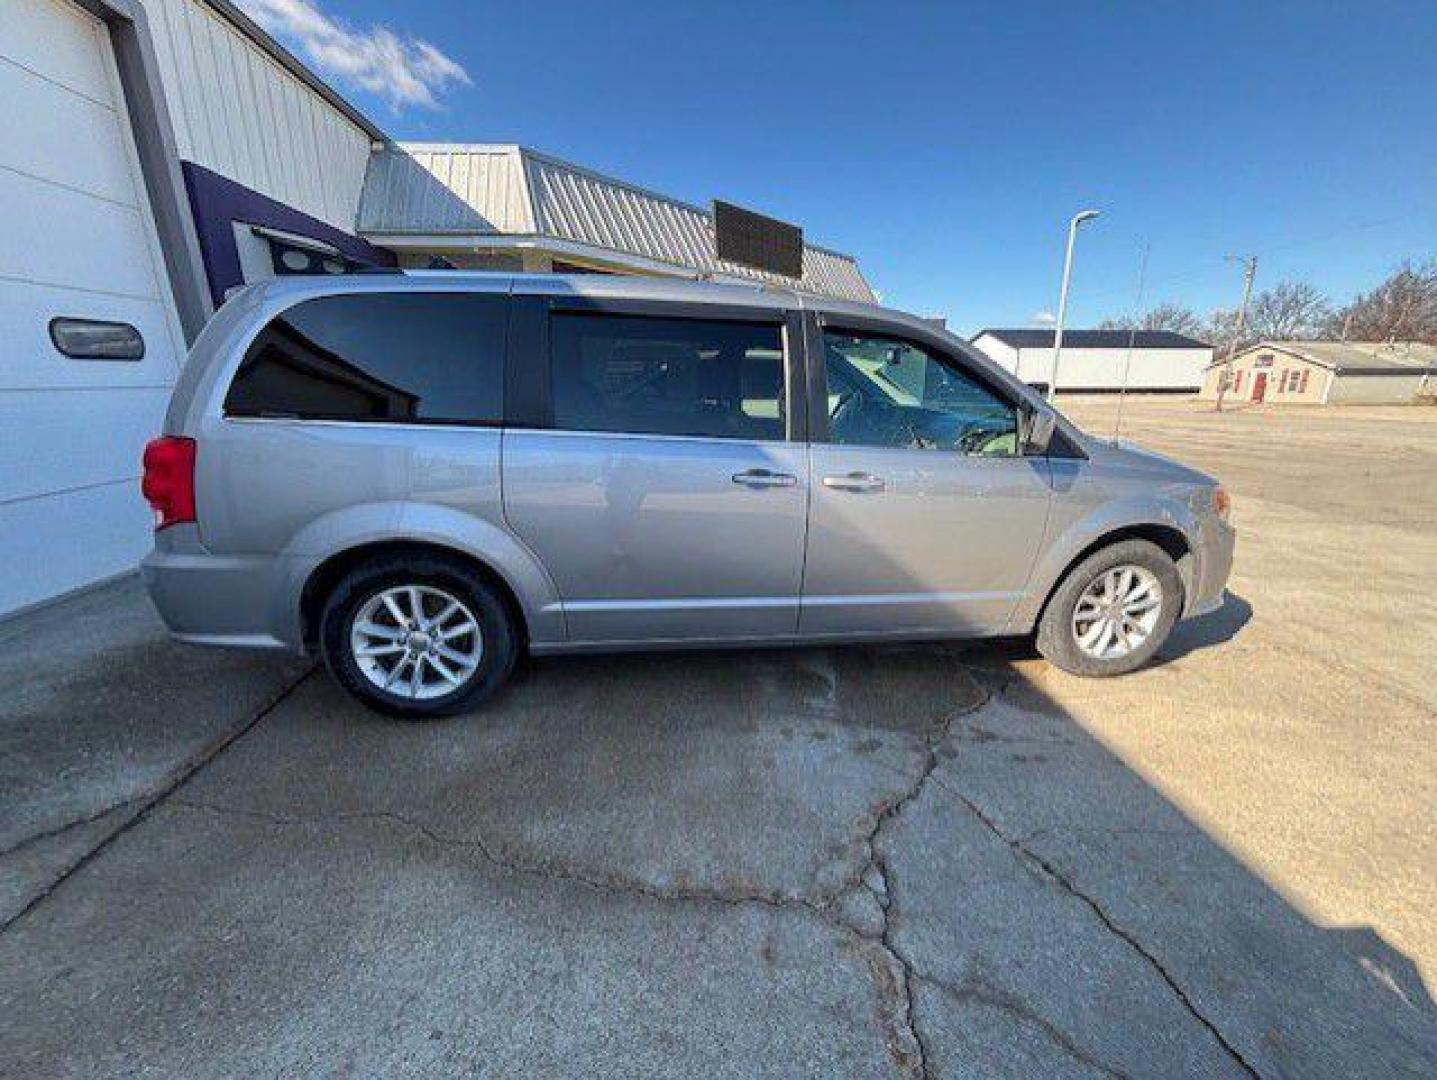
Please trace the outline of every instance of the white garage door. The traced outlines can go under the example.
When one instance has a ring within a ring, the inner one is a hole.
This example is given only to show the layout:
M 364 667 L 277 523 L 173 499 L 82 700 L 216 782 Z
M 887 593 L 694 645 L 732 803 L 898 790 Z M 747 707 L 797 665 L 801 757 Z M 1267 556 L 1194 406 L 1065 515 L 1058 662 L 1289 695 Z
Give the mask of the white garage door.
M 136 158 L 107 28 L 67 0 L 0 0 L 0 267 L 0 600 L 0 615 L 131 568 L 149 545 L 149 514 L 138 492 L 139 459 L 145 440 L 157 432 L 184 348 Z M 132 323 L 144 337 L 145 355 L 139 362 L 67 359 L 51 343 L 47 325 L 57 315 Z

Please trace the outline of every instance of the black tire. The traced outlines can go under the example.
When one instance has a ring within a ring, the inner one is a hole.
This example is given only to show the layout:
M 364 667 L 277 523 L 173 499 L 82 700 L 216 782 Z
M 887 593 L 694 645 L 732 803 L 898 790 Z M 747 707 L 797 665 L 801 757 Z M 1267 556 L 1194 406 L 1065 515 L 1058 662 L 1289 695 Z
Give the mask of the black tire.
M 338 582 L 327 599 L 321 618 L 319 638 L 324 662 L 336 681 L 364 705 L 387 716 L 415 720 L 449 716 L 476 707 L 493 695 L 509 679 L 518 653 L 516 627 L 503 598 L 459 560 L 427 553 L 382 555 L 360 565 Z M 477 665 L 454 690 L 429 698 L 415 698 L 377 685 L 364 673 L 350 643 L 355 616 L 384 590 L 411 585 L 443 591 L 466 606 L 478 625 L 483 649 Z
M 1158 545 L 1142 540 L 1127 540 L 1118 542 L 1094 552 L 1070 571 L 1050 597 L 1039 623 L 1036 638 L 1037 649 L 1050 663 L 1071 674 L 1088 677 L 1107 677 L 1129 673 L 1146 664 L 1165 642 L 1178 618 L 1184 602 L 1182 581 L 1174 561 Z M 1161 591 L 1160 606 L 1155 624 L 1141 643 L 1122 656 L 1106 658 L 1091 655 L 1080 646 L 1074 626 L 1074 611 L 1084 592 L 1107 572 L 1123 566 L 1142 567 L 1156 578 Z

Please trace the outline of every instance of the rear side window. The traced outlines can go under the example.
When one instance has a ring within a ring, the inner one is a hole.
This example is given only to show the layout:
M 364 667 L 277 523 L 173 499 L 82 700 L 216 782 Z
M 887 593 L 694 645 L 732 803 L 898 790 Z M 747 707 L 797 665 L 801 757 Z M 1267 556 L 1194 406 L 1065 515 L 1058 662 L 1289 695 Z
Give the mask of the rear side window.
M 272 321 L 253 342 L 233 381 L 225 402 L 226 414 L 241 417 L 287 417 L 322 420 L 490 425 L 501 423 L 504 356 L 508 301 L 503 295 L 452 293 L 357 293 L 315 299 L 298 304 Z
M 781 440 L 784 436 L 784 374 L 782 328 L 776 325 L 697 319 L 557 313 L 551 324 L 553 415 L 555 428 L 568 430 L 710 437 L 752 440 Z

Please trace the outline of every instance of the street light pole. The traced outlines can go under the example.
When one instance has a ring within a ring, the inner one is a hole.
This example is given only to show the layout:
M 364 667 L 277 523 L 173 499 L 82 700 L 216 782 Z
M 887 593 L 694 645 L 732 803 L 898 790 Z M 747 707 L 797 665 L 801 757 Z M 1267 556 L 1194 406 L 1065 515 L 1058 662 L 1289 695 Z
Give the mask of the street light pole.
M 1225 395 L 1232 377 L 1232 365 L 1238 345 L 1245 328 L 1245 320 L 1257 267 L 1258 259 L 1256 255 L 1245 257 L 1227 256 L 1228 261 L 1241 261 L 1244 265 L 1244 284 L 1242 298 L 1238 312 L 1232 338 L 1229 344 L 1228 353 L 1219 382 L 1215 411 L 1221 412 Z
M 1083 223 L 1099 216 L 1099 211 L 1090 209 L 1081 211 L 1073 216 L 1069 223 L 1064 264 L 1047 391 L 1047 401 L 1052 402 L 1055 397 L 1059 362 L 1064 332 L 1066 309 L 1070 285 L 1072 264 L 1077 231 Z

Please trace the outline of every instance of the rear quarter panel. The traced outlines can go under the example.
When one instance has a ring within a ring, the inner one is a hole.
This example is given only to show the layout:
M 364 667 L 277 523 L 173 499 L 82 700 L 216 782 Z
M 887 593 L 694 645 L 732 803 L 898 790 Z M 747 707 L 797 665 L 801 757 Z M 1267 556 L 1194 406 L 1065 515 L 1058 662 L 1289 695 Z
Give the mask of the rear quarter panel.
M 298 302 L 336 291 L 331 281 L 246 289 L 225 303 L 197 342 L 167 413 L 166 433 L 192 436 L 200 443 L 196 462 L 197 538 L 205 553 L 270 566 L 274 634 L 288 644 L 298 644 L 299 600 L 304 581 L 325 559 L 365 543 L 410 540 L 443 545 L 486 563 L 507 582 L 524 610 L 532 641 L 564 639 L 563 615 L 545 570 L 504 525 L 500 492 L 501 432 L 481 427 L 224 417 L 222 403 L 233 374 L 255 334 L 278 313 Z M 425 282 L 426 291 L 508 291 L 507 280 L 459 283 Z M 345 280 L 345 292 L 388 291 L 393 282 Z

